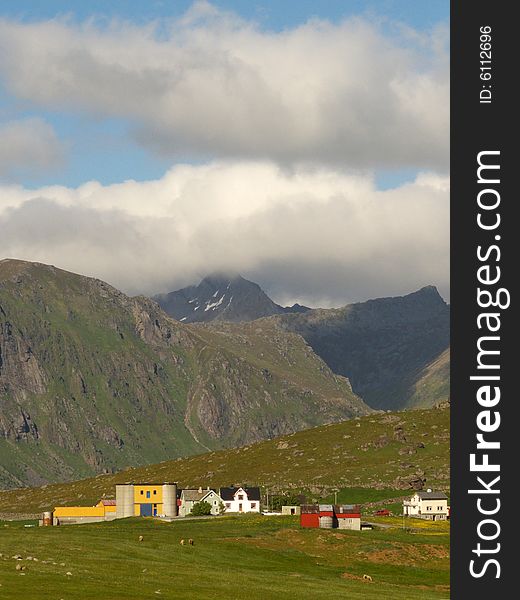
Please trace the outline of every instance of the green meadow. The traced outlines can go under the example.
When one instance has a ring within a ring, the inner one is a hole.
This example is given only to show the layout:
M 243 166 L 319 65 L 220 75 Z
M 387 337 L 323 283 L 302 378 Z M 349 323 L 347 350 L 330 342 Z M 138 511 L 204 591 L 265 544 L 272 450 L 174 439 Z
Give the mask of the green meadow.
M 449 598 L 449 524 L 413 521 L 414 528 L 403 530 L 399 519 L 385 521 L 392 527 L 359 532 L 333 530 L 301 529 L 297 517 L 250 515 L 230 516 L 217 518 L 179 519 L 172 523 L 140 518 L 95 524 L 55 527 L 27 527 L 35 522 L 0 521 L 0 595 L 1 599 L 48 600 L 139 600 L 154 598 L 190 600 L 195 598 L 265 600 L 273 598 L 304 600 L 337 599 L 428 600 Z M 193 539 L 193 546 L 180 544 L 180 539 Z M 372 582 L 362 579 L 365 574 L 372 578 Z

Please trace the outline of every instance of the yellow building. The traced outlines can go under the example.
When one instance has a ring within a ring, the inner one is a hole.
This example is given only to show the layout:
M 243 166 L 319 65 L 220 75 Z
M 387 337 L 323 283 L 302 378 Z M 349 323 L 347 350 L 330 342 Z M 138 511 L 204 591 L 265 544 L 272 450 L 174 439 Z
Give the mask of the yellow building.
M 130 484 L 116 485 L 116 508 L 117 518 L 123 518 L 133 516 L 145 516 L 152 517 L 157 516 L 172 517 L 177 516 L 177 485 L 174 483 L 155 484 L 147 483 L 141 483 L 137 484 Z
M 95 522 L 109 520 L 116 518 L 116 500 L 107 500 L 101 499 L 96 506 L 86 507 L 77 506 L 75 507 L 56 507 L 53 512 L 53 524 L 63 524 L 82 523 Z

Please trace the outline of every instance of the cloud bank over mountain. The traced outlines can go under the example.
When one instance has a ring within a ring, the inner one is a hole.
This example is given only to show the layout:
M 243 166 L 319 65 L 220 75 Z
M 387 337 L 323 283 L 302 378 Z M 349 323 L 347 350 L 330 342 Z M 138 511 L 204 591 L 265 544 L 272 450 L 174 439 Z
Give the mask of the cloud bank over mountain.
M 53 263 L 63 268 L 100 277 L 130 293 L 151 293 L 179 288 L 212 271 L 231 269 L 252 277 L 280 302 L 298 301 L 310 305 L 339 305 L 368 297 L 403 293 L 434 282 L 445 296 L 448 290 L 449 238 L 449 184 L 447 178 L 425 173 L 418 176 L 415 181 L 387 191 L 378 190 L 369 176 L 348 174 L 327 168 L 285 170 L 266 162 L 213 162 L 206 165 L 177 165 L 157 181 L 141 182 L 130 181 L 105 187 L 93 181 L 74 189 L 57 186 L 31 190 L 12 185 L 0 187 L 0 255 Z

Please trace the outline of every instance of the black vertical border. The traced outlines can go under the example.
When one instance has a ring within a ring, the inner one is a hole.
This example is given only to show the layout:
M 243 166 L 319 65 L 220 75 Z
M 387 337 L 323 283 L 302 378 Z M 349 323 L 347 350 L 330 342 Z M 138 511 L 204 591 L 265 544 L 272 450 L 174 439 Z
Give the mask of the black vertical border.
M 519 23 L 513 15 L 515 3 L 505 1 L 451 0 L 451 324 L 452 371 L 451 396 L 451 597 L 457 600 L 487 598 L 498 600 L 517 596 L 519 589 L 514 577 L 520 568 L 514 564 L 517 552 L 513 539 L 514 531 L 519 529 L 514 484 L 520 480 L 517 474 L 520 436 L 517 406 L 520 401 L 514 370 L 520 371 L 520 353 L 514 347 L 518 322 L 515 317 L 516 295 L 513 287 L 520 272 L 520 231 L 514 216 L 515 208 L 520 205 L 520 192 L 514 189 L 520 166 L 516 163 L 520 153 L 516 147 L 520 129 L 514 88 L 519 79 L 516 59 L 520 57 L 517 41 L 520 37 Z M 502 276 L 499 286 L 511 291 L 511 307 L 501 312 L 500 349 L 501 400 L 499 406 L 501 425 L 496 437 L 501 443 L 501 448 L 490 452 L 490 458 L 500 463 L 500 511 L 495 517 L 501 526 L 500 537 L 494 542 L 481 541 L 477 534 L 478 523 L 485 518 L 477 509 L 477 496 L 468 494 L 468 490 L 476 488 L 476 473 L 470 473 L 469 455 L 476 451 L 477 415 L 481 408 L 476 401 L 477 383 L 468 379 L 477 372 L 477 293 L 478 245 L 490 246 L 496 233 L 500 234 L 501 258 L 499 264 Z M 500 193 L 501 231 L 483 232 L 477 225 L 477 194 L 483 188 L 477 184 L 477 154 L 484 150 L 500 150 L 500 184 L 495 187 Z M 501 577 L 495 579 L 496 569 L 490 567 L 482 578 L 474 578 L 468 569 L 471 559 L 478 559 L 480 568 L 485 560 L 472 553 L 480 540 L 482 547 L 491 548 L 497 541 L 501 544 L 499 553 L 487 555 L 500 561 Z M 491 26 L 492 44 L 492 77 L 490 81 L 480 79 L 480 27 Z M 480 104 L 479 94 L 485 84 L 491 84 L 492 104 Z

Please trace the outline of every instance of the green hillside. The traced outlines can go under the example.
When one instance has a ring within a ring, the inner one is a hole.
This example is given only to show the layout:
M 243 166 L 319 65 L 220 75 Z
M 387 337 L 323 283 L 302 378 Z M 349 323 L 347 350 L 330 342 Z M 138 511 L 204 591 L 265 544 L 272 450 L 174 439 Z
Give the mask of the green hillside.
M 450 349 L 448 348 L 422 370 L 416 377 L 413 386 L 413 392 L 408 401 L 408 408 L 425 408 L 429 406 L 433 403 L 437 403 L 448 400 L 450 396 Z
M 220 487 L 235 483 L 259 485 L 273 494 L 288 490 L 303 491 L 313 497 L 325 497 L 335 489 L 352 488 L 369 488 L 377 490 L 396 490 L 395 496 L 403 495 L 421 480 L 425 486 L 449 491 L 449 408 L 388 413 L 380 413 L 340 423 L 318 427 L 240 448 L 213 452 L 202 455 L 131 469 L 112 475 L 102 475 L 95 478 L 70 483 L 0 492 L 0 515 L 35 514 L 59 505 L 94 505 L 102 496 L 113 497 L 116 483 L 177 481 L 181 487 L 196 486 Z M 393 496 L 385 492 L 382 497 Z
M 0 262 L 0 488 L 70 480 L 128 467 L 240 445 L 371 412 L 353 392 L 347 379 L 334 374 L 297 334 L 282 332 L 273 324 L 220 332 L 182 324 L 168 317 L 155 302 L 143 297 L 130 298 L 104 282 L 40 264 L 6 259 Z

